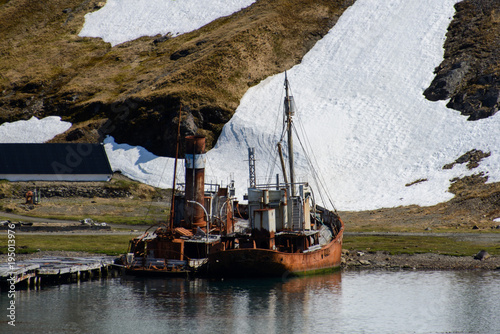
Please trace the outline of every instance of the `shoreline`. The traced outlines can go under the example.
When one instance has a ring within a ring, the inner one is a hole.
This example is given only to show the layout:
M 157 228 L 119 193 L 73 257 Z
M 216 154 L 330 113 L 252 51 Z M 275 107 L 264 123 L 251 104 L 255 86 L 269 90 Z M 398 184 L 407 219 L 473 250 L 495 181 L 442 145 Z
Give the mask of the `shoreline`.
M 430 253 L 408 254 L 401 254 L 391 255 L 386 252 L 381 251 L 373 252 L 367 252 L 352 250 L 344 250 L 342 258 L 342 270 L 348 270 L 371 269 L 396 270 L 459 270 L 500 270 L 500 257 L 496 256 L 491 256 L 480 260 L 476 259 L 472 256 L 456 256 Z
M 500 257 L 496 256 L 491 256 L 482 260 L 478 260 L 471 256 L 456 256 L 430 253 L 412 254 L 403 254 L 391 255 L 386 252 L 381 251 L 375 252 L 367 252 L 352 250 L 343 250 L 341 269 L 346 271 L 366 269 L 389 270 L 490 270 L 500 270 Z M 85 252 L 71 251 L 38 251 L 40 252 L 29 254 L 16 254 L 16 261 L 22 261 L 26 259 L 39 258 L 52 256 L 65 257 L 81 257 L 104 256 L 101 254 L 97 254 Z M 8 258 L 7 254 L 0 254 L 0 263 L 6 263 Z

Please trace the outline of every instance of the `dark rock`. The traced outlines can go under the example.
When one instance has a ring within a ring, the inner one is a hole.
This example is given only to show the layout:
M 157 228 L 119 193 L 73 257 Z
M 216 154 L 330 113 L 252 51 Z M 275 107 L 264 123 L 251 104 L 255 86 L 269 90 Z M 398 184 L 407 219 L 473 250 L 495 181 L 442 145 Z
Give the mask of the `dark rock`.
M 491 152 L 484 152 L 480 150 L 479 150 L 474 149 L 467 152 L 458 158 L 452 163 L 443 166 L 443 169 L 451 169 L 453 168 L 455 164 L 460 164 L 467 163 L 467 168 L 469 169 L 473 169 L 479 166 L 479 164 L 482 160 L 483 159 L 489 157 L 491 154 Z
M 500 109 L 500 68 L 498 64 L 498 52 L 500 44 L 500 27 L 494 19 L 496 14 L 500 9 L 500 2 L 495 0 L 462 0 L 455 5 L 456 12 L 452 21 L 449 26 L 444 47 L 445 51 L 443 61 L 435 70 L 436 76 L 429 87 L 423 92 L 426 98 L 433 101 L 450 99 L 446 106 L 459 111 L 471 121 L 487 118 L 495 114 Z
M 487 251 L 483 250 L 479 251 L 474 257 L 474 259 L 482 261 L 487 259 L 491 256 L 490 255 Z
M 190 112 L 186 117 L 181 123 L 181 129 L 182 127 L 184 133 L 191 135 L 193 135 L 197 132 L 198 128 L 195 122 L 193 115 Z
M 424 91 L 424 95 L 428 100 L 433 101 L 444 100 L 449 98 L 457 89 L 465 76 L 470 69 L 470 66 L 465 62 L 461 62 L 454 65 L 450 71 L 438 75 L 432 82 L 429 88 Z
M 158 44 L 166 41 L 170 39 L 173 36 L 169 33 L 153 40 L 153 44 L 157 45 Z
M 67 134 L 66 139 L 68 141 L 74 141 L 78 139 L 83 137 L 85 133 L 84 132 L 82 129 L 76 129 L 71 131 Z
M 193 53 L 195 51 L 191 49 L 182 49 L 184 50 L 179 50 L 175 52 L 170 56 L 170 60 L 174 60 L 174 61 L 187 56 Z
M 493 115 L 498 111 L 500 104 L 500 83 L 498 83 L 481 88 L 476 87 L 481 87 L 476 82 L 472 82 L 471 84 L 477 89 L 472 92 L 468 90 L 462 90 L 452 97 L 447 105 L 447 107 L 460 110 L 463 115 L 469 116 L 468 120 L 477 120 L 489 117 Z

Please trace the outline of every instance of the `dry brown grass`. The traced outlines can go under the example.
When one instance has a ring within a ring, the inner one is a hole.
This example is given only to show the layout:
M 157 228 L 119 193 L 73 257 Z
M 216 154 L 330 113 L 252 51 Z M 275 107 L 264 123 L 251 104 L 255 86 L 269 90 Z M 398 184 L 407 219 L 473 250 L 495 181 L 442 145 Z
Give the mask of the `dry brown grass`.
M 169 218 L 170 196 L 170 191 L 158 189 L 148 185 L 133 181 L 120 174 L 115 174 L 110 182 L 0 182 L 0 211 L 33 217 L 61 219 L 78 220 L 89 217 L 95 220 L 118 223 L 143 224 L 150 224 L 157 221 L 165 221 Z M 106 188 L 109 194 L 111 190 L 123 190 L 130 194 L 126 197 L 105 198 L 101 197 L 79 197 L 75 196 L 61 197 L 57 196 L 48 198 L 43 196 L 46 189 L 59 188 L 87 190 L 94 188 Z M 37 186 L 42 194 L 41 202 L 36 205 L 26 205 L 23 190 L 26 186 L 31 187 Z
M 76 36 L 83 23 L 83 15 L 93 6 L 88 1 L 88 6 L 82 6 L 81 1 L 41 1 L 17 0 L 8 2 L 0 8 L 0 32 L 3 37 L 0 43 L 0 51 L 3 57 L 0 66 L 0 70 L 3 74 L 0 83 L 5 89 L 12 85 L 22 86 L 29 85 L 25 89 L 29 91 L 30 87 L 34 90 L 44 84 L 44 90 L 50 90 L 55 81 L 74 76 L 81 67 L 89 63 L 89 59 L 96 56 L 93 52 L 100 50 L 105 52 L 107 45 L 97 40 L 90 40 L 86 41 Z M 71 13 L 64 13 L 63 9 L 72 8 Z
M 412 206 L 389 208 L 359 212 L 345 212 L 341 213 L 350 231 L 421 232 L 427 229 L 443 232 L 470 231 L 475 227 L 484 232 L 500 232 L 496 227 L 500 224 L 492 220 L 500 217 L 500 183 L 484 183 L 486 179 L 476 176 L 471 176 L 458 180 L 450 186 L 450 191 L 455 194 L 454 198 L 447 202 L 428 207 Z
M 175 125 L 170 120 L 176 117 L 180 102 L 194 117 L 197 129 L 208 136 L 207 147 L 211 148 L 222 128 L 232 115 L 240 99 L 248 88 L 270 75 L 280 72 L 298 63 L 306 52 L 329 30 L 352 0 L 306 0 L 262 0 L 236 14 L 216 20 L 200 29 L 159 43 L 153 41 L 160 36 L 142 38 L 113 47 L 97 39 L 77 37 L 83 25 L 85 13 L 96 9 L 97 1 L 80 0 L 40 2 L 25 0 L 11 0 L 0 8 L 0 54 L 2 58 L 0 65 L 0 91 L 5 91 L 4 96 L 0 95 L 0 121 L 9 121 L 24 117 L 58 114 L 75 123 L 117 117 L 110 109 L 112 102 L 134 100 L 139 106 L 128 114 L 127 122 L 120 123 L 122 132 L 141 132 L 144 123 L 161 123 L 170 126 L 173 134 Z M 156 141 L 151 150 L 164 146 L 172 153 L 171 137 L 166 136 L 163 143 L 157 142 L 167 130 L 152 128 L 150 138 L 136 137 L 139 145 L 143 141 Z M 114 131 L 115 139 L 125 141 L 120 132 Z M 37 104 L 30 99 L 44 101 Z M 86 138 L 97 140 L 95 135 Z

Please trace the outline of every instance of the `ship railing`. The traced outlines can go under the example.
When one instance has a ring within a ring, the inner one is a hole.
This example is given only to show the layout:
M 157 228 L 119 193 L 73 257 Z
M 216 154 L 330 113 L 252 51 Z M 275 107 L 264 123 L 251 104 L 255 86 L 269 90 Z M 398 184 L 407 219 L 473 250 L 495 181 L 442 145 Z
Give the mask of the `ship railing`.
M 322 246 L 318 244 L 311 246 L 302 252 L 305 253 L 312 252 L 318 250 L 322 248 Z
M 217 183 L 205 183 L 204 186 L 204 190 L 205 194 L 217 194 L 222 185 Z M 185 188 L 185 183 L 178 183 L 177 186 L 177 190 L 181 192 L 184 192 Z
M 257 184 L 255 187 L 255 189 L 274 189 L 278 190 L 283 189 L 289 189 L 289 188 L 291 185 L 298 186 L 302 185 L 307 186 L 310 184 L 307 182 L 294 182 L 293 184 L 291 183 L 285 183 L 281 182 L 283 183 L 265 183 Z

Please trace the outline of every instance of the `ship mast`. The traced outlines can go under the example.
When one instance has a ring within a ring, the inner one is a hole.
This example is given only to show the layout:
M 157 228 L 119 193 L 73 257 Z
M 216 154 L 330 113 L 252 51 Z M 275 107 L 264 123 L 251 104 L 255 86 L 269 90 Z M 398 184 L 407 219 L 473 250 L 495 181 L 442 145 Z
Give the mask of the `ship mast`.
M 176 150 L 174 168 L 173 182 L 172 191 L 171 205 L 170 210 L 170 217 L 169 226 L 170 230 L 173 230 L 174 223 L 175 207 L 175 199 L 176 177 L 177 169 L 178 155 L 179 149 L 180 133 L 181 115 L 182 109 L 182 105 L 181 103 L 179 108 L 178 125 L 177 133 L 176 146 Z
M 285 113 L 287 126 L 288 144 L 288 151 L 289 161 L 290 175 L 291 197 L 295 196 L 295 181 L 294 164 L 293 147 L 292 124 L 292 118 L 295 112 L 294 108 L 293 97 L 289 95 L 289 85 L 287 77 L 287 73 L 285 71 L 285 86 L 286 94 L 284 102 Z

